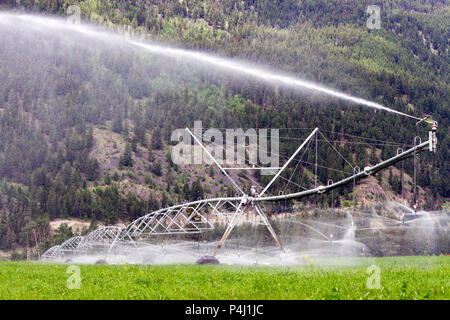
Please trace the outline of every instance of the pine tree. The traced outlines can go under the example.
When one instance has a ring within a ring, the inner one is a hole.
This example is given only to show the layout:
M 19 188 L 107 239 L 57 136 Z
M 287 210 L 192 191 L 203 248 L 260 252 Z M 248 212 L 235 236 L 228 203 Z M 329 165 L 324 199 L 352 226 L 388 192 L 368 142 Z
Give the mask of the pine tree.
M 108 171 L 106 171 L 104 177 L 104 181 L 105 185 L 110 185 L 112 181 L 111 182 L 111 177 Z
M 155 175 L 160 176 L 162 175 L 161 161 L 160 163 L 159 159 L 152 167 L 152 171 Z
M 143 121 L 138 121 L 135 123 L 134 132 L 135 136 L 138 142 L 142 144 L 144 146 L 146 145 L 146 141 L 145 136 L 146 130 Z
M 151 145 L 153 150 L 158 150 L 162 149 L 161 131 L 160 127 L 156 127 L 156 128 L 153 132 L 152 138 L 151 141 Z
M 132 137 L 134 138 L 131 141 L 131 147 L 133 152 L 136 153 L 137 151 L 137 145 L 138 141 L 136 137 Z
M 99 175 L 99 171 L 100 165 L 97 159 L 93 158 L 95 159 L 90 159 L 87 161 L 87 165 L 86 176 L 89 181 L 93 181 L 97 179 Z
M 200 199 L 204 198 L 204 192 L 203 188 L 199 179 L 198 179 L 194 181 L 194 182 L 191 189 L 191 200 L 195 201 Z
M 133 167 L 132 150 L 131 144 L 127 143 L 127 144 L 123 153 L 120 157 L 119 161 L 120 165 L 124 166 L 125 167 Z
M 148 160 L 149 162 L 153 162 L 155 158 L 155 156 L 152 148 L 151 145 L 148 148 Z
M 112 131 L 118 133 L 118 134 L 122 133 L 123 127 L 122 120 L 123 119 L 119 117 L 115 117 L 113 120 L 112 125 Z
M 190 199 L 190 193 L 191 195 L 190 189 L 188 183 L 184 183 L 183 186 L 182 190 L 182 194 L 184 199 Z

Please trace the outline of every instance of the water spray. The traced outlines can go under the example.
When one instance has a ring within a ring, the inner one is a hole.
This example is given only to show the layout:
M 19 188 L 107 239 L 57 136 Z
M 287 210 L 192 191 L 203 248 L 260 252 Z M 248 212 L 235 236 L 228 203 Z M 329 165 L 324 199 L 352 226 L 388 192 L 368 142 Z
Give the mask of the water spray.
M 411 115 L 389 108 L 378 103 L 344 93 L 313 82 L 282 74 L 243 62 L 239 62 L 209 54 L 191 50 L 170 47 L 154 43 L 146 43 L 103 31 L 93 26 L 82 24 L 69 24 L 66 20 L 46 17 L 41 17 L 33 15 L 25 15 L 7 14 L 1 13 L 0 23 L 4 23 L 16 24 L 15 19 L 20 19 L 26 21 L 28 28 L 30 23 L 33 23 L 41 28 L 65 30 L 104 40 L 115 40 L 140 48 L 157 55 L 175 58 L 183 58 L 189 61 L 212 66 L 225 70 L 252 77 L 270 84 L 280 84 L 290 88 L 305 89 L 322 93 L 326 95 L 368 107 L 393 113 L 407 117 L 422 122 L 432 123 L 431 121 Z

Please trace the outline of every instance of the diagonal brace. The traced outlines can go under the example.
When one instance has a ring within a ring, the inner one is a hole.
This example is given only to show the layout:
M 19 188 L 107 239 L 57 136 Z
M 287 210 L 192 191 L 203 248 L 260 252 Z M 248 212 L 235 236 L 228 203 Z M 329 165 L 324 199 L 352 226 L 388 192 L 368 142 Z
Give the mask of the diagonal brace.
M 241 194 L 245 195 L 245 193 L 243 191 L 232 178 L 228 174 L 225 170 L 217 161 L 205 147 L 193 133 L 187 128 L 186 129 L 186 130 L 201 147 L 203 150 L 213 161 L 219 168 L 222 172 L 228 179 L 232 184 L 236 190 L 238 190 Z
M 216 255 L 218 251 L 226 240 L 233 229 L 237 222 L 240 218 L 245 210 L 241 208 L 245 201 L 246 203 L 246 199 L 243 199 L 240 203 L 233 216 L 232 219 L 228 225 L 226 230 L 221 239 L 213 255 L 214 256 Z
M 272 236 L 283 252 L 285 252 L 285 249 L 279 238 L 273 228 L 267 216 L 262 210 L 259 205 L 260 204 L 255 204 L 255 208 L 258 214 L 259 214 Z
M 266 186 L 259 196 L 260 197 L 266 192 L 273 183 L 284 170 L 295 157 L 300 151 L 308 142 L 319 129 L 317 128 L 315 128 L 311 133 L 299 147 L 292 155 L 289 159 L 284 165 L 277 173 L 273 178 Z

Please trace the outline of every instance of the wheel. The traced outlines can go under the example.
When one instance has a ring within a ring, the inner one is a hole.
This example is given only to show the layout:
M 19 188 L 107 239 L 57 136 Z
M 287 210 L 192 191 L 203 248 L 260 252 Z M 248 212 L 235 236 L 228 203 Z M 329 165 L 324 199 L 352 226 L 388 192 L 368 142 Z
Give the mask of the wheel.
M 196 261 L 196 264 L 220 264 L 219 260 L 216 257 L 212 256 L 204 256 L 200 258 Z

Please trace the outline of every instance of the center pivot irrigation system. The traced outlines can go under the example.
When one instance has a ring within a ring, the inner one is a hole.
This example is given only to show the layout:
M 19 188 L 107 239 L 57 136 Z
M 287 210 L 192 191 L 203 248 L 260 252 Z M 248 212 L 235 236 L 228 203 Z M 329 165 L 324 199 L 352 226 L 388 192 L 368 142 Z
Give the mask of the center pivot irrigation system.
M 274 202 L 300 198 L 316 194 L 322 194 L 344 185 L 356 182 L 398 162 L 410 157 L 414 157 L 414 168 L 417 153 L 428 150 L 435 153 L 437 146 L 437 122 L 426 118 L 419 118 L 408 116 L 427 123 L 432 127 L 428 135 L 428 139 L 423 143 L 419 137 L 414 138 L 414 146 L 406 150 L 398 149 L 396 155 L 373 166 L 367 166 L 362 170 L 358 167 L 353 167 L 354 171 L 352 175 L 336 182 L 329 181 L 327 185 L 317 185 L 317 141 L 316 145 L 316 170 L 314 188 L 309 189 L 299 192 L 266 196 L 267 191 L 299 153 L 314 137 L 318 138 L 319 129 L 315 128 L 285 163 L 282 167 L 269 168 L 277 170 L 275 175 L 259 194 L 256 187 L 252 186 L 249 193 L 244 192 L 227 171 L 231 170 L 247 170 L 256 168 L 225 168 L 220 165 L 198 138 L 187 127 L 186 130 L 231 183 L 237 193 L 235 197 L 222 197 L 199 200 L 160 209 L 138 218 L 125 227 L 113 226 L 102 227 L 83 237 L 77 236 L 49 249 L 42 255 L 41 260 L 58 260 L 70 258 L 79 255 L 92 255 L 106 259 L 111 254 L 119 254 L 127 251 L 131 248 L 139 248 L 145 245 L 145 241 L 160 235 L 198 234 L 213 230 L 215 222 L 225 222 L 227 227 L 212 256 L 205 256 L 199 259 L 196 263 L 220 263 L 215 256 L 241 218 L 246 211 L 254 210 L 260 218 L 261 223 L 265 225 L 281 250 L 285 250 L 280 239 L 274 230 L 267 216 L 260 206 L 264 202 Z M 414 204 L 416 201 L 414 184 Z M 268 169 L 260 167 L 255 169 Z

